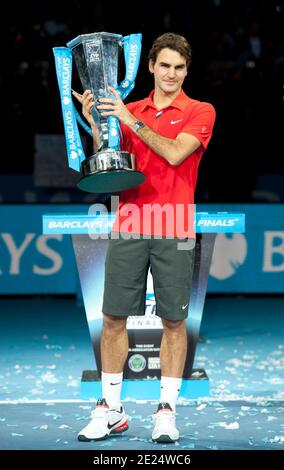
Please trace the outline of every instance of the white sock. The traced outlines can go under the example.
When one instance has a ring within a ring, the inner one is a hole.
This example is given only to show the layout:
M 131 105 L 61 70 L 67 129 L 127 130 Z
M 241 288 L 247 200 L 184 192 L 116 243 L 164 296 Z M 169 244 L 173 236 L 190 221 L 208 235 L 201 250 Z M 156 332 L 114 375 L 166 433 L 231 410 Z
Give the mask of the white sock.
M 101 379 L 102 383 L 102 396 L 106 401 L 110 409 L 120 409 L 121 403 L 121 391 L 123 376 L 123 372 L 119 373 L 105 373 L 102 371 Z
M 171 408 L 175 411 L 177 399 L 181 386 L 182 382 L 182 378 L 168 377 L 163 376 L 161 377 L 160 388 L 160 403 L 162 402 L 166 402 L 170 404 Z

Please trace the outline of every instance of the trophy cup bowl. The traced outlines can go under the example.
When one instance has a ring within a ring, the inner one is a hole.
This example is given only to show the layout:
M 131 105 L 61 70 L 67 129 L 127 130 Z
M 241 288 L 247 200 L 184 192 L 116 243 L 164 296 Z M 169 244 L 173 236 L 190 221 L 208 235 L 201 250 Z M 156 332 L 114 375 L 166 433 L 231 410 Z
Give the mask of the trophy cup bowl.
M 110 118 L 102 117 L 94 105 L 91 112 L 100 133 L 100 148 L 98 152 L 82 161 L 81 166 L 82 176 L 77 185 L 81 190 L 93 193 L 111 193 L 129 189 L 145 181 L 145 175 L 135 169 L 135 158 L 133 154 L 119 149 L 117 145 L 111 146 L 110 141 L 114 136 L 118 138 L 119 126 L 110 128 Z M 103 32 L 97 33 L 80 35 L 66 44 L 72 51 L 83 90 L 90 89 L 95 99 L 111 97 L 107 87 L 117 88 L 118 63 L 119 53 L 123 37 L 117 34 Z

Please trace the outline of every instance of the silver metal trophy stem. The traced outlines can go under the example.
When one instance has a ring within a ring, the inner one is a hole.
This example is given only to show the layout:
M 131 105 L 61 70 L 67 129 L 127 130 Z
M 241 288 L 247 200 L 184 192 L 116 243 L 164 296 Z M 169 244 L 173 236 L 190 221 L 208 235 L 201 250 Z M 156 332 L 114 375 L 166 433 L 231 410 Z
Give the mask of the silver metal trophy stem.
M 101 138 L 100 143 L 101 143 L 100 148 L 101 146 L 103 150 L 104 149 L 108 148 L 109 133 L 108 124 L 107 118 L 101 117 L 100 120 L 101 127 L 100 140 Z

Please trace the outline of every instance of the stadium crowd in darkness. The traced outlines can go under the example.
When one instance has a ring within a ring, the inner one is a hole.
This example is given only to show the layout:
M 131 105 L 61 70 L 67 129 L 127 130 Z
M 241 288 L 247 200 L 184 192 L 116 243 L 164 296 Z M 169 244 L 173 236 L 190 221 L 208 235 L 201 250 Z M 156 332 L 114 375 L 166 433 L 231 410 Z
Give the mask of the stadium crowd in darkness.
M 174 31 L 185 35 L 193 46 L 193 61 L 185 89 L 193 98 L 211 102 L 217 109 L 215 134 L 201 164 L 198 195 L 201 201 L 218 202 L 252 202 L 254 198 L 258 175 L 264 173 L 283 174 L 283 145 L 284 43 L 284 0 L 219 0 L 185 1 L 171 7 L 161 7 L 152 2 L 129 3 L 108 1 L 102 2 L 71 0 L 67 2 L 47 1 L 24 3 L 14 11 L 11 3 L 9 20 L 2 31 L 2 57 L 0 73 L 1 105 L 1 128 L 6 144 L 5 158 L 2 157 L 2 173 L 33 173 L 34 134 L 63 133 L 63 127 L 52 47 L 62 45 L 79 34 L 101 31 L 109 31 L 125 35 L 136 32 L 143 32 L 143 51 L 135 90 L 129 95 L 129 100 L 141 99 L 151 88 L 151 81 L 147 69 L 147 52 L 154 38 L 165 31 Z M 129 20 L 129 14 L 137 13 L 137 7 L 139 15 L 135 23 Z

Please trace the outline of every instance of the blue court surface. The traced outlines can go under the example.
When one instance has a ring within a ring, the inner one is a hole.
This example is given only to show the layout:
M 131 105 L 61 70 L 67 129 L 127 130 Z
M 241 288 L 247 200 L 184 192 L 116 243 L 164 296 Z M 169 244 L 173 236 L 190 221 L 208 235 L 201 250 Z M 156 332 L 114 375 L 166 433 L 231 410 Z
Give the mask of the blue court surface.
M 130 418 L 130 427 L 126 433 L 100 442 L 79 442 L 76 437 L 79 430 L 87 424 L 94 403 L 80 399 L 80 382 L 82 370 L 94 369 L 94 359 L 84 309 L 76 304 L 75 298 L 46 297 L 28 298 L 1 298 L 0 303 L 0 449 L 128 450 L 184 449 L 195 450 L 284 450 L 284 297 L 207 296 L 201 330 L 201 341 L 198 345 L 194 367 L 205 369 L 210 379 L 211 395 L 197 400 L 180 400 L 177 409 L 177 423 L 182 437 L 177 444 L 154 444 L 151 440 L 151 416 L 157 405 L 155 401 L 135 400 L 135 396 L 129 397 L 123 403 Z

